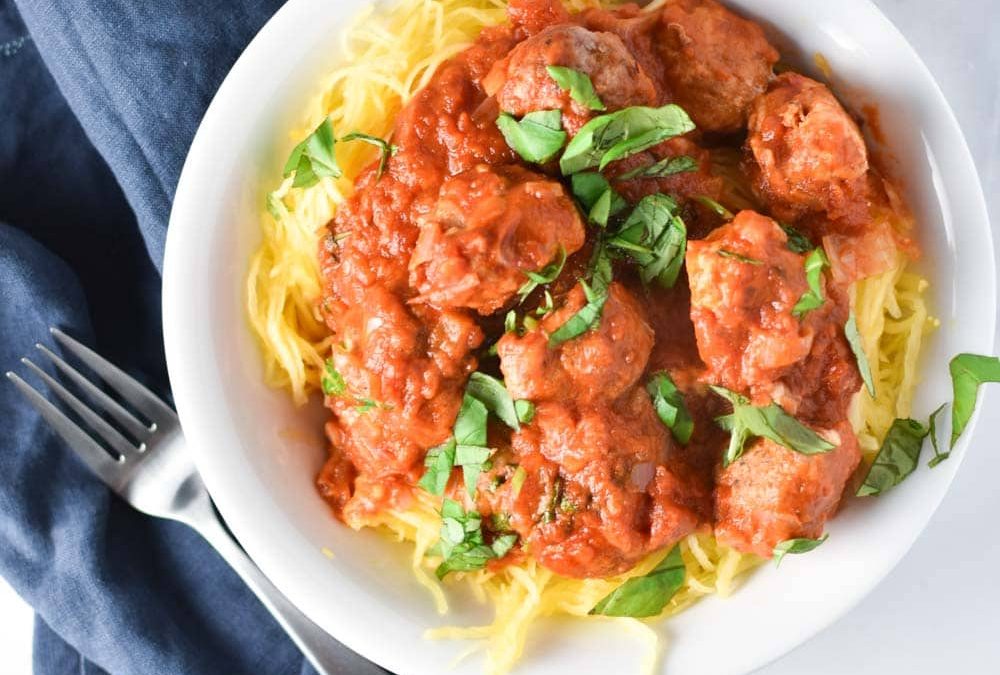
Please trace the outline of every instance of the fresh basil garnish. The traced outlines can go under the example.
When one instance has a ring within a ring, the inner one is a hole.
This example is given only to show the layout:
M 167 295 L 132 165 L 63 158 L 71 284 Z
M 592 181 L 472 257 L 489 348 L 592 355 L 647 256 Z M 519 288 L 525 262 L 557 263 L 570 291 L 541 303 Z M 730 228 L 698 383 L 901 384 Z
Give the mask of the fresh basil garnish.
M 675 174 L 696 171 L 698 167 L 698 162 L 690 156 L 678 156 L 674 157 L 667 157 L 649 165 L 635 168 L 617 177 L 616 180 L 621 181 L 642 178 L 660 178 Z
M 656 616 L 661 613 L 669 601 L 684 584 L 686 572 L 679 545 L 675 545 L 668 555 L 652 570 L 644 576 L 631 578 L 602 599 L 590 612 L 591 615 L 598 615 L 639 618 Z
M 523 484 L 527 476 L 527 471 L 520 465 L 516 467 L 516 468 L 511 478 L 511 488 L 513 497 L 516 498 L 519 494 L 523 486 Z
M 398 150 L 397 146 L 391 144 L 383 138 L 355 131 L 348 134 L 339 140 L 342 142 L 346 142 L 358 140 L 376 146 L 380 152 L 380 156 L 379 163 L 376 174 L 376 178 L 380 178 L 384 174 L 388 161 L 391 156 L 395 155 Z
M 791 313 L 797 318 L 802 318 L 805 314 L 822 306 L 825 301 L 821 284 L 823 269 L 829 266 L 829 261 L 822 247 L 817 247 L 806 256 L 804 263 L 808 289 L 801 297 L 793 308 Z
M 515 408 L 519 422 L 523 424 L 530 424 L 534 417 L 535 413 L 535 405 L 529 400 L 523 399 L 519 399 L 514 401 Z
M 574 195 L 587 215 L 589 221 L 605 227 L 611 217 L 627 208 L 628 204 L 610 185 L 608 181 L 598 172 L 584 172 L 575 174 L 571 178 L 571 188 Z
M 680 443 L 686 445 L 690 440 L 694 427 L 694 422 L 686 406 L 683 395 L 666 372 L 658 372 L 653 375 L 646 388 L 653 401 L 654 407 L 660 420 L 670 429 L 675 439 Z
M 603 244 L 599 244 L 595 252 L 590 285 L 584 279 L 580 280 L 587 303 L 550 335 L 548 339 L 548 344 L 550 348 L 581 335 L 598 325 L 605 303 L 607 299 L 612 278 L 612 269 L 610 259 Z
M 593 111 L 605 111 L 606 107 L 598 96 L 593 86 L 591 79 L 586 73 L 567 67 L 550 65 L 545 68 L 552 79 L 564 90 L 568 90 L 572 99 L 581 105 Z
M 435 570 L 437 578 L 442 579 L 449 573 L 455 571 L 472 571 L 483 568 L 489 561 L 506 555 L 516 542 L 517 534 L 506 534 L 496 537 L 491 545 L 486 545 L 482 531 L 482 519 L 477 511 L 466 512 L 458 502 L 447 498 L 443 500 L 441 512 L 442 522 L 439 542 L 427 553 L 440 556 L 444 559 Z
M 608 240 L 607 244 L 626 250 L 639 266 L 640 277 L 646 285 L 655 280 L 663 287 L 670 288 L 676 281 L 684 261 L 687 239 L 686 226 L 679 216 L 679 207 L 673 199 L 663 194 L 653 194 L 645 197 L 640 201 L 617 233 Z
M 327 359 L 324 363 L 324 369 L 321 378 L 321 387 L 324 394 L 328 396 L 341 396 L 346 390 L 346 383 L 343 377 L 336 369 L 331 359 Z
M 950 450 L 945 452 L 940 452 L 937 436 L 936 418 L 942 412 L 946 404 L 942 404 L 930 415 L 928 425 L 928 435 L 931 440 L 934 456 L 928 463 L 928 468 L 933 468 L 950 457 Z
M 521 303 L 539 286 L 550 283 L 556 279 L 562 271 L 566 261 L 567 255 L 565 248 L 560 245 L 555 259 L 537 272 L 533 271 L 525 272 L 529 280 L 522 285 L 518 291 Z
M 952 424 L 950 447 L 954 446 L 963 432 L 971 417 L 977 401 L 979 386 L 987 382 L 1000 382 L 1000 361 L 997 357 L 963 353 L 953 358 L 949 365 L 953 388 Z
M 746 256 L 730 250 L 721 248 L 717 250 L 717 254 L 722 257 L 733 259 L 743 263 L 759 266 L 763 265 L 763 261 L 750 257 Z
M 339 178 L 343 175 L 335 156 L 336 139 L 331 121 L 327 118 L 305 139 L 293 148 L 283 170 L 283 176 L 287 177 L 294 172 L 295 176 L 291 187 L 306 188 L 316 184 L 323 177 Z
M 430 494 L 442 495 L 446 488 L 454 465 L 457 446 L 453 435 L 444 443 L 429 449 L 424 459 L 425 471 L 418 484 Z
M 487 410 L 495 415 L 508 426 L 516 431 L 520 428 L 514 402 L 502 381 L 489 375 L 479 372 L 472 372 L 466 387 L 466 395 L 475 398 L 483 404 Z M 482 442 L 476 445 L 485 445 L 485 418 L 483 424 L 484 434 Z M 459 438 L 459 444 L 465 442 Z M 456 437 L 458 437 L 458 431 L 456 427 Z
M 862 484 L 856 492 L 857 496 L 868 496 L 880 494 L 899 484 L 916 469 L 924 440 L 928 433 L 928 428 L 919 422 L 912 419 L 895 419 L 891 426 L 872 465 L 869 469 Z
M 812 551 L 818 547 L 828 539 L 829 535 L 825 534 L 820 539 L 800 538 L 790 539 L 781 542 L 774 547 L 773 552 L 773 557 L 776 567 L 780 565 L 781 560 L 788 554 L 800 554 Z
M 541 164 L 549 161 L 558 153 L 565 143 L 567 136 L 561 125 L 561 112 L 556 109 L 530 112 L 519 121 L 508 113 L 500 113 L 496 123 L 508 145 L 526 161 Z
M 746 397 L 719 386 L 710 386 L 713 391 L 733 404 L 733 413 L 716 418 L 716 422 L 731 433 L 730 443 L 724 455 L 723 466 L 728 466 L 742 455 L 745 443 L 751 437 L 763 437 L 792 450 L 807 455 L 826 453 L 837 447 L 824 439 L 790 415 L 779 405 L 773 402 L 765 406 L 752 406 Z
M 585 124 L 568 144 L 560 160 L 560 167 L 563 175 L 573 174 L 595 166 L 602 170 L 611 162 L 639 152 L 668 139 L 691 131 L 696 127 L 685 111 L 677 105 L 669 104 L 659 108 L 639 106 L 631 107 L 596 117 Z
M 474 445 L 467 445 L 457 444 L 455 452 L 454 465 L 462 467 L 465 486 L 470 498 L 475 499 L 478 478 L 481 472 L 490 468 L 489 460 L 493 452 L 491 448 Z
M 731 220 L 734 218 L 734 214 L 717 201 L 707 196 L 704 195 L 696 197 L 696 200 L 704 206 L 712 211 L 725 220 Z
M 876 390 L 870 365 L 864 348 L 863 341 L 857 326 L 856 317 L 852 309 L 849 315 L 848 320 L 844 327 L 845 335 L 851 350 L 856 359 L 858 369 L 864 383 L 866 390 L 873 399 L 876 395 Z
M 785 233 L 787 237 L 787 248 L 796 253 L 803 254 L 809 252 L 814 248 L 811 241 L 801 232 L 793 227 L 779 222 L 778 224 Z

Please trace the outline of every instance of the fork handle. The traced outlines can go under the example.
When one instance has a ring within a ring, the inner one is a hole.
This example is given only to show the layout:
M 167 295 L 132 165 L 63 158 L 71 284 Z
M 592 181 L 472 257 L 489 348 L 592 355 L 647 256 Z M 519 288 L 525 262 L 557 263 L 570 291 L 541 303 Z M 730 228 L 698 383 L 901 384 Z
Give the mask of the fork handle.
M 192 525 L 215 549 L 243 580 L 277 621 L 316 670 L 322 675 L 358 674 L 365 675 L 384 675 L 385 671 L 346 648 L 309 619 L 288 600 L 266 577 L 222 524 L 213 510 L 210 516 L 200 518 Z

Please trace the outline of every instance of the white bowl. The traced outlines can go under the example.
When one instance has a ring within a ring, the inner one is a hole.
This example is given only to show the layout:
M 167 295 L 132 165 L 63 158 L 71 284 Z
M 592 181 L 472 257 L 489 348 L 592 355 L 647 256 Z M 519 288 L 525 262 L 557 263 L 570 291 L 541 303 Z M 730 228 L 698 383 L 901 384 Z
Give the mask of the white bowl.
M 250 254 L 259 241 L 258 219 L 263 197 L 260 186 L 274 182 L 289 144 L 285 134 L 318 78 L 336 59 L 337 34 L 362 4 L 361 0 L 291 0 L 261 30 L 228 75 L 206 114 L 187 158 L 171 217 L 164 272 L 163 306 L 167 359 L 178 410 L 198 466 L 222 514 L 260 567 L 296 605 L 334 636 L 368 658 L 398 673 L 441 673 L 466 645 L 422 640 L 426 627 L 486 620 L 487 610 L 461 601 L 449 618 L 438 617 L 425 590 L 413 581 L 404 548 L 370 532 L 354 533 L 335 521 L 314 488 L 314 477 L 325 456 L 320 410 L 295 409 L 284 394 L 263 385 L 260 356 L 243 311 L 244 280 Z M 955 118 L 923 63 L 890 22 L 867 0 L 818 3 L 795 0 L 734 0 L 730 4 L 762 21 L 786 56 L 798 52 L 799 66 L 807 67 L 814 52 L 823 53 L 833 68 L 839 93 L 854 107 L 877 102 L 895 171 L 919 220 L 919 237 L 926 255 L 921 268 L 931 279 L 933 309 L 942 326 L 928 342 L 915 413 L 921 416 L 951 397 L 946 361 L 959 351 L 990 353 L 995 332 L 996 284 L 992 241 L 978 177 Z M 952 458 L 932 471 L 922 465 L 904 485 L 885 496 L 850 505 L 829 527 L 830 540 L 816 552 L 759 570 L 731 599 L 710 598 L 659 627 L 668 638 L 663 670 L 688 675 L 744 674 L 783 654 L 836 620 L 887 575 L 923 530 L 971 446 L 987 452 L 986 439 L 975 437 L 975 417 Z M 563 621 L 536 626 L 518 673 L 565 672 L 635 672 L 642 654 L 634 637 L 609 624 Z M 479 673 L 481 660 L 475 656 L 455 669 L 459 673 Z M 320 549 L 336 552 L 329 560 Z

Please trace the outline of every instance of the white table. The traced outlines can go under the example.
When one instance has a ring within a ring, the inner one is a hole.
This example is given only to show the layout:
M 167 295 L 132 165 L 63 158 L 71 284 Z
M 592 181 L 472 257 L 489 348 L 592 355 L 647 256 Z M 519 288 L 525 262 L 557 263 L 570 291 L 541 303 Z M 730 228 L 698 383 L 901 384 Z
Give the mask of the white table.
M 992 675 L 1000 672 L 1000 507 L 1000 449 L 982 441 L 967 458 L 942 506 L 921 538 L 893 573 L 855 609 L 829 629 L 756 675 L 894 675 L 901 672 L 910 675 Z M 935 0 L 874 0 L 910 40 L 930 68 L 954 108 L 974 154 L 993 217 L 1000 218 L 1000 43 L 990 34 L 1000 27 L 1000 4 L 994 0 L 962 0 L 954 3 Z M 7 675 L 30 674 L 31 612 L 0 578 L 0 670 Z M 1000 439 L 1000 413 L 980 422 L 979 438 Z M 1000 411 L 1000 388 L 992 388 L 982 402 L 993 411 Z M 1000 238 L 1000 223 L 993 228 Z

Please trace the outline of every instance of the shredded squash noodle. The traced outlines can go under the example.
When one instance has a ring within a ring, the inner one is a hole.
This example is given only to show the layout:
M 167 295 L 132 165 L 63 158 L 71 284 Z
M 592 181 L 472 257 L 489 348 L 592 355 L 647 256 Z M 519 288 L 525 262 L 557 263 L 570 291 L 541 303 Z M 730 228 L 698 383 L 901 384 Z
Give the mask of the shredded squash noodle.
M 340 179 L 324 178 L 309 188 L 292 188 L 292 177 L 267 187 L 261 218 L 262 241 L 250 263 L 246 288 L 246 306 L 251 327 L 261 343 L 268 385 L 285 388 L 297 403 L 304 403 L 319 386 L 324 360 L 329 356 L 331 339 L 318 311 L 321 287 L 317 257 L 320 231 L 351 192 L 353 179 L 378 155 L 368 144 L 345 143 L 336 145 L 337 159 L 344 173 Z M 315 96 L 304 106 L 301 124 L 287 138 L 289 150 L 328 117 L 338 132 L 358 131 L 381 137 L 387 136 L 402 105 L 429 80 L 438 65 L 470 44 L 483 27 L 505 21 L 505 0 L 402 0 L 386 11 L 367 10 L 341 35 L 341 63 L 318 84 Z M 917 364 L 923 336 L 932 324 L 924 299 L 927 281 L 906 269 L 906 259 L 901 256 L 895 268 L 853 285 L 852 304 L 876 385 L 876 399 L 861 391 L 852 410 L 852 420 L 866 457 L 870 460 L 896 417 L 907 417 L 917 376 Z M 523 652 L 529 627 L 536 618 L 558 615 L 585 617 L 601 599 L 629 578 L 646 574 L 668 554 L 665 549 L 647 557 L 627 573 L 606 579 L 570 579 L 554 574 L 529 559 L 496 572 L 487 570 L 449 575 L 446 584 L 466 584 L 483 601 L 495 607 L 494 621 L 483 626 L 439 628 L 427 631 L 427 638 L 473 639 L 486 649 L 486 671 L 492 674 L 508 672 Z M 674 615 L 708 594 L 728 595 L 761 559 L 720 545 L 711 534 L 692 534 L 679 543 L 687 574 L 685 584 L 668 603 L 662 616 Z M 417 581 L 427 589 L 439 614 L 447 613 L 447 596 L 432 572 L 439 560 L 424 555 L 438 539 L 440 499 L 418 490 L 407 511 L 385 510 L 365 523 L 413 545 L 412 567 Z M 713 152 L 713 171 L 726 181 L 722 202 L 733 211 L 754 206 L 754 196 L 738 167 L 739 157 L 736 151 Z M 634 631 L 650 646 L 643 669 L 655 670 L 660 642 L 648 619 L 589 617 Z M 565 5 L 576 11 L 598 2 L 571 0 Z

